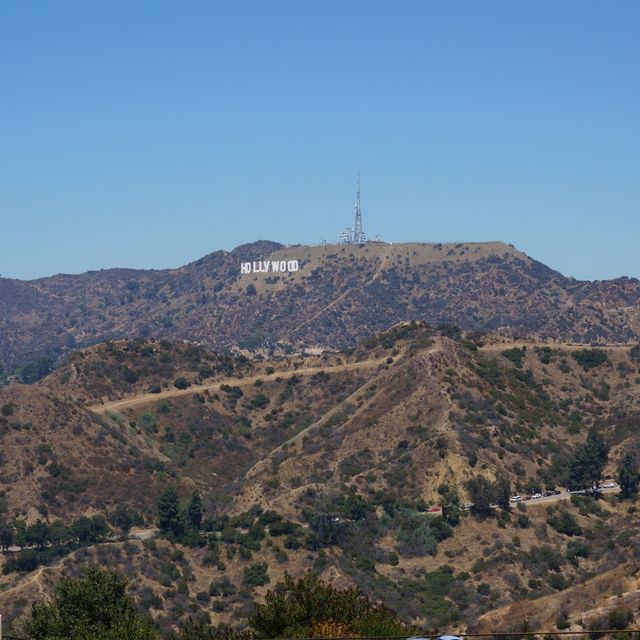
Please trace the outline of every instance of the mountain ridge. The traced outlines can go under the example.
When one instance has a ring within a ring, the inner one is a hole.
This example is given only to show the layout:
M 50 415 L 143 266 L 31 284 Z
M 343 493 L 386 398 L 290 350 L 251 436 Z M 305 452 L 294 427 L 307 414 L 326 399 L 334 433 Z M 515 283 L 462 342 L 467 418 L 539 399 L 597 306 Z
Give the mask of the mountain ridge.
M 241 245 L 230 251 L 216 251 L 176 269 L 144 270 L 115 268 L 72 275 L 63 274 L 27 281 L 0 279 L 0 364 L 8 374 L 43 356 L 58 360 L 76 349 L 109 339 L 129 339 L 140 335 L 192 341 L 214 349 L 258 349 L 299 351 L 313 347 L 333 349 L 351 346 L 399 322 L 414 320 L 457 325 L 467 330 L 489 331 L 566 342 L 630 342 L 640 336 L 640 281 L 629 277 L 606 281 L 580 281 L 566 277 L 505 243 L 423 243 L 305 246 L 288 246 L 266 240 Z M 240 273 L 240 263 L 263 260 L 298 260 L 299 270 L 291 273 Z

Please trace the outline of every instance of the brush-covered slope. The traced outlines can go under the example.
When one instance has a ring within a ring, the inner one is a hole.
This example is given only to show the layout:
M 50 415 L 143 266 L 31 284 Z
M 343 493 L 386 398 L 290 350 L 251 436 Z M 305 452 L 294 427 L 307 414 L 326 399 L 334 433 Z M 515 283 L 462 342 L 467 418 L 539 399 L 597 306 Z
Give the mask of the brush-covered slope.
M 29 362 L 27 380 L 51 363 L 40 358 L 54 359 L 78 348 L 111 338 L 130 338 L 142 335 L 194 341 L 215 349 L 237 347 L 255 348 L 280 346 L 286 348 L 351 346 L 401 321 L 422 320 L 435 324 L 444 322 L 468 329 L 581 342 L 595 341 L 626 342 L 639 336 L 640 285 L 637 280 L 624 278 L 606 282 L 581 282 L 567 278 L 509 246 L 500 242 L 444 244 L 368 244 L 360 246 L 287 247 L 263 241 L 238 247 L 231 252 L 218 251 L 178 269 L 152 271 L 113 269 L 76 275 L 60 275 L 27 282 L 0 279 L 0 364 L 8 374 Z M 301 268 L 295 273 L 240 273 L 241 262 L 298 260 Z
M 403 323 L 351 350 L 337 354 L 269 360 L 225 357 L 186 345 L 152 341 L 114 342 L 83 351 L 39 384 L 1 390 L 3 453 L 4 504 L 9 518 L 27 513 L 31 521 L 111 512 L 119 502 L 133 505 L 152 527 L 158 494 L 167 485 L 176 485 L 183 502 L 195 488 L 202 494 L 206 517 L 200 534 L 179 544 L 162 540 L 114 542 L 84 548 L 31 573 L 5 575 L 0 607 L 16 612 L 60 574 L 78 572 L 85 563 L 98 561 L 132 576 L 132 594 L 166 627 L 194 614 L 218 622 L 245 624 L 252 601 L 289 572 L 298 575 L 309 568 L 339 585 L 354 585 L 399 611 L 405 619 L 427 627 L 510 629 L 598 624 L 618 607 L 636 608 L 640 521 L 630 504 L 611 495 L 599 500 L 586 497 L 515 507 L 483 517 L 455 508 L 442 517 L 436 508 L 468 502 L 469 479 L 506 477 L 515 493 L 565 486 L 575 450 L 594 426 L 612 447 L 606 473 L 615 473 L 620 456 L 638 443 L 639 348 L 623 347 L 593 348 L 532 342 L 506 343 L 502 338 L 438 332 L 420 323 Z M 70 493 L 52 482 L 61 476 L 53 461 L 85 484 Z M 191 387 L 175 388 L 182 377 Z M 622 588 L 625 600 L 611 599 Z
M 296 431 L 332 407 L 344 389 L 358 386 L 376 362 L 360 364 L 353 358 L 332 355 L 270 361 L 212 353 L 191 345 L 141 340 L 104 343 L 73 354 L 67 363 L 35 385 L 14 384 L 0 390 L 0 432 L 3 460 L 0 477 L 5 496 L 15 515 L 70 517 L 91 509 L 111 509 L 127 498 L 139 509 L 151 517 L 161 486 L 169 481 L 179 483 L 184 494 L 197 486 L 217 492 L 242 477 L 245 470 Z M 334 366 L 330 381 L 322 376 L 322 368 Z M 127 398 L 122 410 L 115 398 Z M 271 420 L 263 419 L 272 407 Z

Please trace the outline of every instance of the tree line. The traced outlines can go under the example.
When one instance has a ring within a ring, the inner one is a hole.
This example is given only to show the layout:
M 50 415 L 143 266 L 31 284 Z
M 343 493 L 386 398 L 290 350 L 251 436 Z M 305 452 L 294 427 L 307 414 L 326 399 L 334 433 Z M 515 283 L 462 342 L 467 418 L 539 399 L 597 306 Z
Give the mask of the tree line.
M 393 611 L 382 605 L 374 603 L 356 588 L 338 589 L 324 582 L 310 572 L 296 580 L 285 573 L 285 581 L 267 593 L 263 603 L 254 602 L 254 614 L 249 621 L 249 627 L 237 632 L 224 626 L 216 627 L 203 623 L 188 622 L 172 635 L 173 640 L 250 640 L 257 637 L 301 637 L 396 636 L 407 635 L 410 630 Z M 63 578 L 55 585 L 52 598 L 34 603 L 26 616 L 12 626 L 12 630 L 34 640 L 160 640 L 160 631 L 149 614 L 136 611 L 134 602 L 127 594 L 127 581 L 123 577 L 96 567 L 89 567 L 80 578 Z

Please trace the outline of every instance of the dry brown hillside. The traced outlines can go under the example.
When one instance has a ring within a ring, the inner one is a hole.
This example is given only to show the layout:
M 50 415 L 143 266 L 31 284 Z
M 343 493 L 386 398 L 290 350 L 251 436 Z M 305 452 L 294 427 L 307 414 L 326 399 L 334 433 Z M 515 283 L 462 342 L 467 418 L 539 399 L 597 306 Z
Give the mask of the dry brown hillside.
M 215 354 L 191 345 L 147 340 L 110 342 L 75 354 L 68 363 L 34 386 L 14 385 L 0 391 L 4 518 L 67 522 L 81 515 L 112 514 L 118 504 L 130 504 L 141 515 L 144 528 L 153 527 L 158 496 L 169 485 L 176 486 L 184 505 L 194 488 L 202 495 L 205 513 L 200 532 L 166 540 L 112 542 L 69 549 L 52 558 L 44 549 L 39 561 L 49 566 L 19 572 L 5 554 L 0 607 L 16 613 L 61 573 L 77 573 L 85 563 L 98 560 L 133 577 L 131 591 L 140 605 L 169 627 L 190 615 L 236 624 L 245 623 L 253 600 L 283 577 L 285 570 L 297 575 L 310 569 L 341 585 L 354 584 L 422 627 L 500 629 L 581 627 L 603 623 L 612 609 L 633 608 L 640 557 L 640 524 L 633 502 L 612 495 L 524 503 L 481 515 L 461 508 L 471 498 L 468 481 L 485 478 L 491 483 L 501 479 L 522 495 L 566 485 L 576 451 L 591 429 L 604 436 L 611 452 L 604 475 L 615 475 L 621 455 L 637 446 L 639 420 L 640 350 L 633 345 L 596 348 L 464 333 L 451 329 L 437 331 L 422 323 L 401 323 L 351 350 L 314 356 L 269 359 Z
M 640 285 L 636 279 L 622 278 L 613 281 L 583 282 L 566 277 L 501 242 L 442 244 L 413 243 L 284 247 L 277 243 L 263 241 L 238 247 L 230 252 L 218 251 L 180 268 L 155 271 L 112 269 L 76 275 L 59 275 L 26 282 L 0 278 L 0 364 L 6 375 L 18 370 L 25 380 L 35 379 L 60 357 L 75 350 L 104 340 L 148 336 L 196 342 L 213 349 L 242 348 L 287 351 L 314 347 L 331 348 L 353 346 L 401 321 L 418 320 L 456 325 L 466 330 L 498 331 L 508 336 L 525 336 L 569 342 L 625 342 L 637 338 L 640 327 Z M 239 273 L 242 261 L 298 260 L 301 268 L 295 273 Z

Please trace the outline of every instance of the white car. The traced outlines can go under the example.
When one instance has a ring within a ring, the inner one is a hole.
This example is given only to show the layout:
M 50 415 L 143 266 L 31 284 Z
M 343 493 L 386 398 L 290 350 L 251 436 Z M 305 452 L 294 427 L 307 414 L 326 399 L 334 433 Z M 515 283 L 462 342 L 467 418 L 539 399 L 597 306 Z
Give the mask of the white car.
M 602 488 L 609 489 L 615 488 L 617 487 L 617 483 L 612 481 L 610 482 L 604 483 L 602 486 Z
M 531 494 L 531 499 L 537 499 L 542 498 L 542 494 L 538 492 Z
M 510 502 L 515 503 L 522 501 L 522 497 L 519 495 L 515 495 L 510 498 Z

